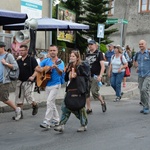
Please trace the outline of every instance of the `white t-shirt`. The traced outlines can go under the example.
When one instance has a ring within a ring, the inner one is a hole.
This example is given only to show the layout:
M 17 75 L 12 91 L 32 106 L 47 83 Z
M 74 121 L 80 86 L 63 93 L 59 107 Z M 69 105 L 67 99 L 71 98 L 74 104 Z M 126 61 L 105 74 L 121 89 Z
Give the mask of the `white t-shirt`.
M 122 62 L 121 60 L 121 56 L 117 58 L 116 57 L 114 54 L 111 58 L 112 70 L 113 73 L 118 73 L 118 69 L 122 67 L 126 62 L 127 64 L 127 61 L 124 55 L 122 55 Z M 122 69 L 121 72 L 124 72 L 125 70 L 126 69 Z

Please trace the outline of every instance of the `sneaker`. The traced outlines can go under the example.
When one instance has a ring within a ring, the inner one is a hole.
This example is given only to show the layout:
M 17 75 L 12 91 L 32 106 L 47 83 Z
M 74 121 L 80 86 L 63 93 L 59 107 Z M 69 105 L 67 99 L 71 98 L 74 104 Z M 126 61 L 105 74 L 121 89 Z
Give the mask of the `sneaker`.
M 20 119 L 23 119 L 23 111 L 21 109 L 21 115 Z M 14 117 L 13 115 L 12 120 L 15 120 L 15 116 Z
M 50 127 L 54 127 L 59 125 L 59 122 L 55 121 L 53 121 L 50 123 Z
M 15 120 L 18 121 L 21 117 L 21 108 L 19 107 L 17 107 L 16 112 Z
M 101 104 L 102 108 L 102 111 L 105 112 L 106 112 L 107 109 L 105 101 L 103 102 L 105 103 Z
M 116 97 L 114 101 L 115 102 L 120 101 L 120 97 Z
M 91 109 L 87 109 L 86 112 L 88 114 L 92 114 L 92 109 L 90 110 Z
M 108 84 L 107 82 L 106 86 L 110 86 L 109 82 Z
M 143 114 L 149 114 L 150 112 L 148 108 L 146 108 L 143 110 Z
M 87 126 L 82 126 L 76 131 L 78 132 L 82 132 L 87 131 Z
M 32 108 L 33 108 L 32 115 L 36 115 L 38 112 L 38 105 L 36 104 L 37 105 L 33 105 Z
M 54 130 L 59 132 L 63 132 L 64 130 L 64 125 L 59 125 L 55 127 L 54 126 Z
M 45 123 L 41 123 L 40 126 L 42 128 L 49 129 L 50 127 L 51 126 Z

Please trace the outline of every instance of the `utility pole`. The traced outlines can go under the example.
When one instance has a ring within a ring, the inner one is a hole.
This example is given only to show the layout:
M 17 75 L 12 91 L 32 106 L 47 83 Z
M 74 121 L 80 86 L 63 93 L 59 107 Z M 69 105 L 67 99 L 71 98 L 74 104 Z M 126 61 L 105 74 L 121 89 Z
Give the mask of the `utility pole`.
M 125 8 L 124 19 L 128 20 L 129 16 L 129 11 L 131 0 L 127 0 L 123 2 L 125 2 Z M 122 42 L 123 47 L 124 46 L 126 42 L 126 38 L 127 28 L 127 24 L 123 24 L 123 29 Z

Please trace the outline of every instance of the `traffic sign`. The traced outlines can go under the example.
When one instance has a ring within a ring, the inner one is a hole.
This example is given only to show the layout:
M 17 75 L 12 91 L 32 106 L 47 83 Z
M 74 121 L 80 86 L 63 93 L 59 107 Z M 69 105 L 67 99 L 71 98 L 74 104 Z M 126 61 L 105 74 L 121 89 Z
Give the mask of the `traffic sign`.
M 103 24 L 98 24 L 97 34 L 97 38 L 104 38 L 104 31 L 105 25 Z
M 107 24 L 112 24 L 119 23 L 128 24 L 128 20 L 119 18 L 108 18 L 106 21 Z

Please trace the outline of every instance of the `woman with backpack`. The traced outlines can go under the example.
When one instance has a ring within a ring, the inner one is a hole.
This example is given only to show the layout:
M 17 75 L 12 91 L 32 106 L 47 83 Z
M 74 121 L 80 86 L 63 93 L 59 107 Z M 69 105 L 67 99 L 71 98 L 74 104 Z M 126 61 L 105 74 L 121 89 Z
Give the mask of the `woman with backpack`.
M 122 48 L 119 46 L 115 46 L 114 48 L 115 53 L 116 54 L 112 55 L 111 59 L 110 66 L 109 70 L 108 75 L 110 78 L 111 85 L 113 89 L 114 89 L 116 93 L 116 97 L 114 101 L 114 102 L 119 101 L 120 101 L 121 97 L 123 93 L 121 91 L 121 85 L 125 72 L 125 68 L 128 66 L 127 61 L 125 58 L 125 57 L 122 53 Z
M 65 80 L 67 81 L 66 94 L 61 108 L 62 112 L 62 113 L 59 125 L 54 128 L 55 131 L 63 132 L 64 130 L 64 126 L 68 120 L 72 112 L 80 121 L 81 127 L 76 131 L 78 132 L 82 132 L 87 130 L 87 123 L 88 123 L 86 111 L 85 107 L 86 99 L 86 88 L 88 87 L 86 83 L 88 82 L 87 77 L 88 79 L 88 72 L 87 74 L 85 69 L 84 71 L 85 66 L 82 64 L 80 56 L 80 52 L 78 51 L 73 50 L 70 55 L 70 60 L 68 66 L 66 67 L 66 71 Z M 80 87 L 79 85 L 80 83 Z M 89 69 L 90 71 L 90 68 Z

